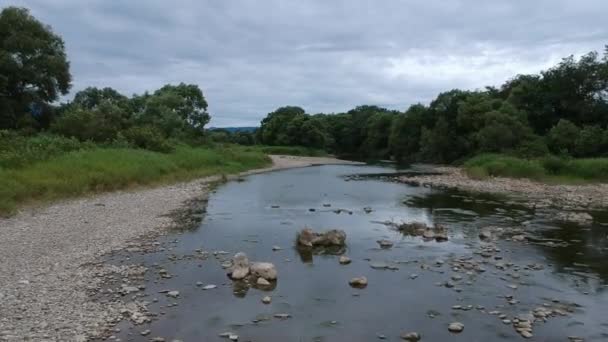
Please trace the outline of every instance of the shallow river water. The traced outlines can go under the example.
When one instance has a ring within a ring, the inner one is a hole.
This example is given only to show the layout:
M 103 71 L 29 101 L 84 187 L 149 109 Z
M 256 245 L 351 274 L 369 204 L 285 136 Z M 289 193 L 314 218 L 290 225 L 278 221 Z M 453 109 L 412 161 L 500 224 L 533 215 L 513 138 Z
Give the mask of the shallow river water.
M 328 165 L 252 175 L 239 182 L 231 182 L 221 186 L 210 196 L 205 217 L 197 228 L 169 235 L 161 240 L 165 250 L 143 255 L 115 256 L 115 263 L 144 263 L 149 269 L 142 284 L 146 286 L 142 300 L 150 300 L 149 310 L 160 314 L 149 324 L 134 326 L 123 322 L 117 336 L 123 340 L 147 341 L 154 337 L 187 341 L 221 341 L 220 332 L 234 332 L 241 341 L 373 341 L 381 339 L 399 341 L 401 332 L 415 331 L 422 335 L 422 341 L 513 341 L 523 339 L 506 320 L 542 307 L 564 311 L 565 315 L 555 315 L 533 325 L 533 341 L 568 341 L 569 336 L 583 337 L 587 341 L 608 341 L 608 266 L 607 215 L 592 212 L 595 220 L 592 228 L 553 222 L 555 213 L 548 209 L 532 210 L 514 200 L 392 183 L 375 179 L 349 180 L 344 175 L 391 172 L 391 168 L 372 166 L 332 166 Z M 244 287 L 228 278 L 221 264 L 239 251 L 245 252 L 250 260 L 274 262 L 279 274 L 275 288 L 269 291 Z M 294 246 L 296 232 L 306 226 L 318 231 L 337 228 L 347 232 L 347 248 L 342 252 L 353 260 L 350 265 L 339 265 L 337 255 L 300 253 Z M 487 243 L 478 239 L 479 227 L 525 227 L 530 235 L 558 242 L 554 247 L 499 239 L 494 242 L 499 250 L 487 258 L 475 253 Z M 424 241 L 419 237 L 404 235 L 381 222 L 401 222 L 418 221 L 443 224 L 449 228 L 449 242 Z M 453 269 L 455 262 L 477 261 L 486 272 L 471 271 L 461 268 Z M 366 276 L 370 282 L 365 289 L 352 289 L 347 282 L 354 276 Z M 465 330 L 457 334 L 447 331 L 450 322 L 462 322 Z M 385 238 L 395 243 L 391 249 L 381 249 L 377 242 Z M 175 299 L 161 294 L 161 290 L 177 290 L 181 294 Z M 162 267 L 172 278 L 162 278 L 157 271 Z M 262 304 L 261 297 L 272 296 L 272 304 Z M 374 269 L 370 265 L 390 265 L 392 269 Z M 291 318 L 279 319 L 272 315 L 287 313 Z M 218 286 L 204 291 L 201 284 Z M 151 330 L 150 335 L 142 336 L 140 331 Z M 335 209 L 348 210 L 336 214 Z

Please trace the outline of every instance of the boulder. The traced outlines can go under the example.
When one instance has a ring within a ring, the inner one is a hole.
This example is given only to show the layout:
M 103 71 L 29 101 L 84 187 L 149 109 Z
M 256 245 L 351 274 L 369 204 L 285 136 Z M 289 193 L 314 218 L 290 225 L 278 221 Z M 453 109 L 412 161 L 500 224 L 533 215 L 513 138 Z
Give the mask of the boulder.
M 351 259 L 349 257 L 345 256 L 340 256 L 339 261 L 340 264 L 344 265 L 349 264 L 351 263 Z
M 322 246 L 341 246 L 345 245 L 346 233 L 342 230 L 333 229 L 326 232 L 320 233 L 315 232 L 309 228 L 305 228 L 298 233 L 297 241 L 298 245 L 307 247 Z
M 448 329 L 449 331 L 454 333 L 458 333 L 462 332 L 464 328 L 464 324 L 463 324 L 459 322 L 454 322 L 449 324 Z
M 245 278 L 250 272 L 250 265 L 249 261 L 247 257 L 244 253 L 240 252 L 233 257 L 232 263 L 232 267 L 231 278 L 238 280 Z
M 250 265 L 249 269 L 252 275 L 267 280 L 276 280 L 278 274 L 274 264 L 266 262 L 255 262 Z

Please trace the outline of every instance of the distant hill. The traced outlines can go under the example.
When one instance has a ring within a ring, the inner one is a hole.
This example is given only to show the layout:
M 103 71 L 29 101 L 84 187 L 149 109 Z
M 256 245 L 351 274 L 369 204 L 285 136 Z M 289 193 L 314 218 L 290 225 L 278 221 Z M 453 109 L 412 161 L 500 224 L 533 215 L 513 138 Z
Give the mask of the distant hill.
M 228 131 L 232 133 L 239 132 L 252 132 L 258 129 L 260 127 L 212 127 L 208 129 L 211 130 L 224 130 Z

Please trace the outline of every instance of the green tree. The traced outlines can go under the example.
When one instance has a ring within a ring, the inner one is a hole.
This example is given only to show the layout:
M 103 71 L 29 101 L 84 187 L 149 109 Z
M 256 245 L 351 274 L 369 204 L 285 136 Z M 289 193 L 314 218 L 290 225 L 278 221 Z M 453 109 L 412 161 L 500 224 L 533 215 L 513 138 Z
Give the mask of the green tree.
M 12 129 L 21 127 L 29 122 L 39 114 L 37 106 L 55 101 L 60 94 L 67 94 L 71 84 L 71 77 L 63 40 L 48 27 L 30 15 L 26 8 L 6 7 L 0 13 L 0 128 Z
M 390 151 L 398 163 L 405 163 L 417 160 L 420 152 L 420 143 L 423 125 L 424 116 L 427 114 L 428 108 L 421 104 L 417 104 L 410 107 L 407 112 L 396 117 L 391 128 L 391 132 L 389 140 Z
M 289 135 L 287 131 L 290 124 L 293 126 L 289 127 L 292 131 L 297 128 L 292 122 L 297 116 L 301 117 L 305 115 L 305 111 L 301 108 L 296 106 L 287 106 L 285 107 L 281 107 L 270 113 L 262 120 L 260 128 L 258 131 L 258 135 L 262 144 L 273 145 L 289 145 L 294 140 Z
M 565 119 L 561 119 L 548 133 L 548 145 L 551 151 L 555 153 L 563 153 L 570 154 L 574 153 L 577 139 L 580 132 L 579 128 L 571 122 Z
M 126 128 L 128 124 L 127 115 L 123 109 L 110 102 L 103 101 L 99 105 L 92 109 L 86 109 L 79 106 L 69 106 L 52 125 L 51 129 L 55 132 L 68 137 L 74 137 L 82 141 L 107 142 L 114 140 L 120 131 Z

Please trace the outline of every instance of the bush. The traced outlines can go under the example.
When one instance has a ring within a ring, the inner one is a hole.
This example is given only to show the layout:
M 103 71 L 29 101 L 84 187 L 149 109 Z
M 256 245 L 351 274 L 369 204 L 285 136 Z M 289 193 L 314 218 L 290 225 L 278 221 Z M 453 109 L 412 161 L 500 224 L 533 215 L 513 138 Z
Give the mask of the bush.
M 118 132 L 126 126 L 126 113 L 118 107 L 107 102 L 104 102 L 93 110 L 84 109 L 76 106 L 68 107 L 60 117 L 52 124 L 51 128 L 55 132 L 68 137 L 74 137 L 82 141 L 90 140 L 96 142 L 109 142 L 113 140 L 117 137 Z
M 568 163 L 567 159 L 554 156 L 548 156 L 543 158 L 541 162 L 545 170 L 550 174 L 554 175 L 558 175 L 562 173 L 567 169 Z
M 136 147 L 153 151 L 168 153 L 174 150 L 175 146 L 170 143 L 165 137 L 160 130 L 152 126 L 136 126 L 122 132 L 121 133 L 122 137 L 131 144 Z
M 42 134 L 28 137 L 20 135 L 14 132 L 4 131 L 0 131 L 0 168 L 20 168 L 32 163 L 45 160 L 73 151 L 92 148 L 95 145 L 91 143 L 83 143 L 74 138 L 68 138 L 60 136 L 48 134 Z
M 534 158 L 546 156 L 550 154 L 548 147 L 545 141 L 542 137 L 535 136 L 529 140 L 524 140 L 520 145 L 516 151 L 517 157 L 528 158 Z
M 548 145 L 551 151 L 555 153 L 566 153 L 570 155 L 574 154 L 576 140 L 579 134 L 579 129 L 576 125 L 569 121 L 562 118 L 549 132 L 547 136 L 548 138 Z

